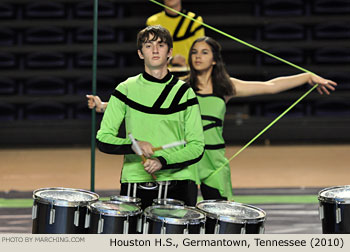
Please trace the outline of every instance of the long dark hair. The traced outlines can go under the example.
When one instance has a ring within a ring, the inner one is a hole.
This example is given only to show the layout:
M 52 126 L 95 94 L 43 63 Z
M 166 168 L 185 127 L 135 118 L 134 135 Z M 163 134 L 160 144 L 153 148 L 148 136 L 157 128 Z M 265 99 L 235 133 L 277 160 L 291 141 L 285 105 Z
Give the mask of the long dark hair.
M 212 51 L 213 55 L 213 60 L 217 63 L 213 67 L 211 76 L 212 80 L 213 88 L 213 94 L 219 96 L 234 95 L 235 91 L 232 86 L 230 78 L 225 68 L 221 53 L 221 45 L 211 37 L 204 36 L 199 38 L 194 41 L 190 49 L 189 54 L 189 58 L 188 58 L 190 69 L 190 73 L 186 80 L 191 86 L 195 91 L 198 91 L 198 81 L 197 76 L 199 72 L 194 69 L 192 61 L 192 51 L 195 44 L 203 41 L 207 43 L 210 47 Z

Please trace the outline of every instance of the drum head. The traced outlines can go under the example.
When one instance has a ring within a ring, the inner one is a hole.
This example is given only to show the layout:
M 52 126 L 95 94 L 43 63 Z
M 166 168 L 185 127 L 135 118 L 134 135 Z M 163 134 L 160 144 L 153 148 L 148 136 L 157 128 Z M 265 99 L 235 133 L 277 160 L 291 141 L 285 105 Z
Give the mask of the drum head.
M 346 203 L 350 203 L 350 185 L 345 185 L 347 186 L 339 186 L 327 188 L 324 189 L 319 192 L 318 197 L 319 201 L 330 203 L 339 203 L 337 204 Z
M 139 205 L 141 205 L 141 200 L 140 198 L 127 196 L 122 195 L 119 195 L 115 196 L 111 196 L 110 199 L 111 201 L 115 201 L 127 203 Z
M 201 223 L 205 221 L 205 215 L 199 211 L 195 209 L 187 208 L 189 207 L 170 205 L 155 205 L 146 208 L 144 214 L 147 217 L 153 220 L 162 222 L 170 224 L 181 225 L 192 224 L 192 225 Z
M 133 204 L 129 204 L 121 202 L 113 201 L 99 201 L 89 205 L 88 207 L 93 213 L 111 216 L 117 216 L 121 217 L 132 216 L 140 214 L 142 212 L 140 208 L 140 207 L 137 206 Z
M 252 206 L 230 201 L 205 200 L 201 202 L 197 203 L 196 207 L 202 211 L 206 213 L 207 216 L 216 219 L 227 222 L 234 223 L 246 223 L 251 224 L 260 222 L 265 220 L 266 213 L 261 209 Z
M 42 203 L 48 204 L 52 204 L 58 206 L 70 206 L 74 207 L 79 206 L 86 206 L 89 202 L 93 202 L 98 200 L 99 198 L 98 194 L 92 192 L 79 189 L 65 188 L 44 188 L 33 191 L 33 198 L 38 201 Z

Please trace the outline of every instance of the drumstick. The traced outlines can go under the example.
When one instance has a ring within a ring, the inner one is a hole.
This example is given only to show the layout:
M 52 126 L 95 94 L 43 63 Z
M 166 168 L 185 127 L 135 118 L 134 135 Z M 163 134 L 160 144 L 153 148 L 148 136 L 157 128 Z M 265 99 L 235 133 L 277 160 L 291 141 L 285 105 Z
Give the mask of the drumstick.
M 132 142 L 135 147 L 135 150 L 136 154 L 140 156 L 143 162 L 143 163 L 147 161 L 146 157 L 143 154 L 141 149 L 138 144 L 136 140 L 132 135 L 131 133 L 128 133 L 129 137 L 130 138 Z M 156 176 L 153 174 L 151 174 L 152 178 L 155 180 L 156 180 Z
M 184 140 L 180 140 L 182 141 L 177 141 L 172 143 L 163 145 L 164 146 L 154 147 L 152 149 L 153 151 L 157 151 L 159 150 L 171 148 L 176 147 L 181 145 L 185 145 L 187 142 Z

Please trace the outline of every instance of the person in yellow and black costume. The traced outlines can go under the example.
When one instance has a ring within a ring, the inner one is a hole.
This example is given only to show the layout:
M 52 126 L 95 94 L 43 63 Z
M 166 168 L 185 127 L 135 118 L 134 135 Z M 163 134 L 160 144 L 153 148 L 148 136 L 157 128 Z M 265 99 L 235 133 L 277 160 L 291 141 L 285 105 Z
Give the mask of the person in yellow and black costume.
M 173 57 L 169 60 L 170 65 L 175 66 L 186 66 L 188 63 L 188 56 L 189 50 L 194 41 L 198 38 L 204 36 L 204 27 L 198 23 L 194 21 L 184 17 L 170 10 L 165 8 L 162 12 L 157 13 L 148 18 L 146 22 L 147 26 L 155 25 L 159 24 L 166 28 L 171 33 L 173 40 Z M 202 17 L 195 14 L 195 13 L 182 9 L 181 0 L 164 0 L 164 4 L 169 7 L 173 9 L 183 13 L 196 20 L 203 22 Z

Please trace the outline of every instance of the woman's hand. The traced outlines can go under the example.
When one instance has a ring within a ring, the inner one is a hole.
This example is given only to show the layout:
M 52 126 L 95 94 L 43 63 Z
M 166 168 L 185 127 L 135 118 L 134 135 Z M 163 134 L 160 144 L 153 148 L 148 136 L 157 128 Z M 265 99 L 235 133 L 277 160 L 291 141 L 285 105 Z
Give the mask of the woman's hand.
M 328 80 L 316 75 L 312 74 L 308 82 L 309 84 L 313 86 L 317 84 L 318 84 L 317 90 L 322 96 L 324 93 L 328 95 L 330 94 L 329 90 L 333 91 L 335 90 L 335 86 L 337 86 L 337 83 L 331 80 Z

